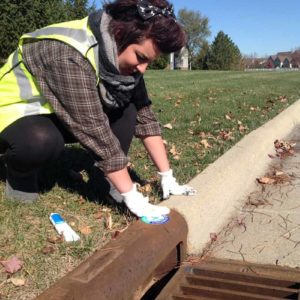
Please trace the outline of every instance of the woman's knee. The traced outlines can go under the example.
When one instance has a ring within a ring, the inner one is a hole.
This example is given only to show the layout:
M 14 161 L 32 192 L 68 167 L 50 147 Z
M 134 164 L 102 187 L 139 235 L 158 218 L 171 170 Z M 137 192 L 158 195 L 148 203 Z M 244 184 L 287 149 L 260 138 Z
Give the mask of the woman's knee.
M 8 146 L 6 150 L 5 157 L 7 164 L 20 169 L 34 169 L 46 163 L 57 159 L 64 148 L 64 140 L 62 136 L 55 126 L 48 119 L 36 116 L 33 116 L 14 123 L 2 133 L 2 136 L 5 140 Z

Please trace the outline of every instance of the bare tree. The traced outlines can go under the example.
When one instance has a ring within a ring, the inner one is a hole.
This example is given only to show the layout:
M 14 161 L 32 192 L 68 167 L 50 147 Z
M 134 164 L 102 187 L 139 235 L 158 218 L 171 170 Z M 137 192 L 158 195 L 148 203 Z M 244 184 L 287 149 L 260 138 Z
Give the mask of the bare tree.
M 183 27 L 187 34 L 187 44 L 186 46 L 189 53 L 190 68 L 191 70 L 191 62 L 194 58 L 197 52 L 198 53 L 205 42 L 207 38 L 211 33 L 209 29 L 209 24 L 208 26 L 209 21 L 208 17 L 204 16 L 198 11 L 189 10 L 184 8 L 179 10 L 178 15 L 178 21 Z

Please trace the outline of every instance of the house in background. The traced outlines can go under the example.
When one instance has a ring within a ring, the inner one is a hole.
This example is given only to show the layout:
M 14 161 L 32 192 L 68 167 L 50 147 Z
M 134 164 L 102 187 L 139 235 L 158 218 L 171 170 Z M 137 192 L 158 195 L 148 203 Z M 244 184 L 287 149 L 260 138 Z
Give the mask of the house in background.
M 297 50 L 293 52 L 292 55 L 292 61 L 291 59 L 292 68 L 300 68 L 300 50 Z
M 170 58 L 170 69 L 173 70 L 173 69 L 188 70 L 189 68 L 189 54 L 187 48 L 183 47 L 179 52 L 175 53 L 171 53 Z
M 275 55 L 272 56 L 270 56 L 267 61 L 266 64 L 266 68 L 271 68 L 269 69 L 275 68 L 275 62 L 274 64 L 276 57 Z
M 267 61 L 266 67 L 269 68 L 288 68 L 288 69 L 296 67 L 296 68 L 299 67 L 299 64 L 297 64 L 295 58 L 293 64 L 293 52 L 289 51 L 291 52 L 279 52 L 275 55 L 269 57 Z

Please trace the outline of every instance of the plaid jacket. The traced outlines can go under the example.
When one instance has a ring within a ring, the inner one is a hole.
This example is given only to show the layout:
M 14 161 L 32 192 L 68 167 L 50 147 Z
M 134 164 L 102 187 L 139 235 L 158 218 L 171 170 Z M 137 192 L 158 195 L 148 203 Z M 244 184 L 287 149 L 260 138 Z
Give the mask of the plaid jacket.
M 100 97 L 96 83 L 96 75 L 90 63 L 77 51 L 71 47 L 61 42 L 48 40 L 45 40 L 34 43 L 26 44 L 23 48 L 23 59 L 30 72 L 34 75 L 39 85 L 44 96 L 51 104 L 57 116 L 69 131 L 73 134 L 80 144 L 91 152 L 94 157 L 99 157 L 97 164 L 105 173 L 122 169 L 127 165 L 128 160 L 121 148 L 119 142 L 110 129 L 108 118 L 103 109 Z M 161 135 L 161 131 L 160 126 L 152 110 L 150 105 L 138 108 L 137 117 L 137 123 L 135 133 L 137 137 L 148 135 Z M 144 91 L 138 92 L 136 97 L 148 96 L 144 85 L 143 86 Z M 133 99 L 136 103 L 140 102 L 139 99 Z

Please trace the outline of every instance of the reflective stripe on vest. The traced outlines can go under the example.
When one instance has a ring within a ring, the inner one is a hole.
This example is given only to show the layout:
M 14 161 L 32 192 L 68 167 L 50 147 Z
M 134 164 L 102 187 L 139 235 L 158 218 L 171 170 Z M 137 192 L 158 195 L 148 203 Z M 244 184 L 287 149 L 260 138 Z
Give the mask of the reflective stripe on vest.
M 31 33 L 25 34 L 21 37 L 20 43 L 20 47 L 22 47 L 24 43 L 41 39 L 52 39 L 61 41 L 73 47 L 80 52 L 83 56 L 89 60 L 95 71 L 98 79 L 99 72 L 98 61 L 98 44 L 96 39 L 92 32 L 88 26 L 88 17 L 83 19 L 51 25 L 41 29 L 35 31 Z
M 24 44 L 34 42 L 38 40 L 48 39 L 59 40 L 71 46 L 77 50 L 90 62 L 94 69 L 97 77 L 97 82 L 99 82 L 98 55 L 98 45 L 94 36 L 88 27 L 87 18 L 80 20 L 51 25 L 31 33 L 23 35 L 20 40 L 18 50 L 11 54 L 7 62 L 0 70 L 0 132 L 11 123 L 24 116 L 42 114 L 48 114 L 53 112 L 52 107 L 40 93 L 40 89 L 35 79 L 26 68 L 22 60 L 22 47 Z

